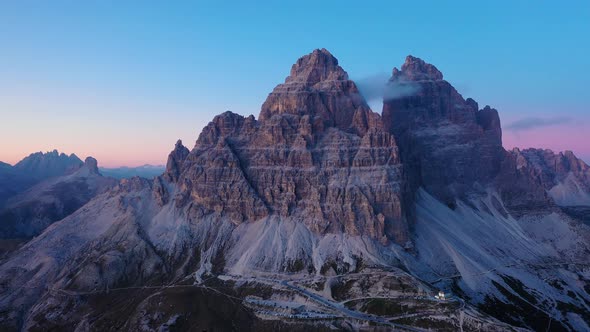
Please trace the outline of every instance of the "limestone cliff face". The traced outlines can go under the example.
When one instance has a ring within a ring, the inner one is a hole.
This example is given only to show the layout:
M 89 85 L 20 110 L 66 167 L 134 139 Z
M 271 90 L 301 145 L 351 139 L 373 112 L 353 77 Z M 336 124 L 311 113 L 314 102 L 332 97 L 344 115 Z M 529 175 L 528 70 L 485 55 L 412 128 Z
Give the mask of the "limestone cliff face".
M 286 82 L 276 87 L 263 104 L 259 120 L 227 112 L 216 117 L 203 130 L 190 154 L 185 158 L 174 152 L 170 155 L 168 177 L 176 180 L 182 192 L 175 198 L 178 206 L 185 206 L 194 219 L 212 213 L 229 218 L 235 223 L 251 222 L 270 216 L 296 219 L 318 234 L 337 233 L 368 236 L 386 244 L 391 240 L 404 245 L 409 238 L 402 196 L 402 170 L 396 142 L 392 134 L 384 130 L 379 115 L 371 111 L 356 87 L 334 57 L 327 50 L 316 50 L 296 61 Z
M 479 111 L 477 103 L 472 99 L 464 99 L 443 77 L 442 73 L 434 66 L 412 56 L 408 56 L 400 71 L 395 67 L 389 83 L 392 89 L 400 89 L 411 92 L 395 98 L 384 100 L 383 119 L 385 126 L 397 138 L 403 161 L 408 171 L 408 180 L 413 188 L 423 187 L 432 194 L 450 205 L 454 204 L 456 198 L 463 198 L 472 191 L 485 186 L 498 174 L 504 155 L 502 146 L 500 121 L 497 111 L 487 106 Z

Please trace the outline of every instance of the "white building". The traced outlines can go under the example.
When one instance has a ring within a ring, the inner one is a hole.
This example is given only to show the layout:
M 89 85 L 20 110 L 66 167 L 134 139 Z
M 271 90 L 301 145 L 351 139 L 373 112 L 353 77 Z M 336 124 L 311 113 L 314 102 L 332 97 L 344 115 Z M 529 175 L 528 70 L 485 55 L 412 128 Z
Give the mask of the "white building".
M 441 289 L 436 296 L 435 294 L 435 298 L 439 300 L 446 300 L 446 296 L 444 292 Z

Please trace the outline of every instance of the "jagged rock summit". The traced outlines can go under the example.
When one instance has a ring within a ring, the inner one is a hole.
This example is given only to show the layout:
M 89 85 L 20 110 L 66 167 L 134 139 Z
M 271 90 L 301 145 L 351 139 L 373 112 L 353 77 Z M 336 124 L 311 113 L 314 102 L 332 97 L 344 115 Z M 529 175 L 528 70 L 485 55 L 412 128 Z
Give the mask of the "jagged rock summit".
M 406 58 L 404 63 L 401 68 L 401 71 L 395 66 L 392 73 L 392 80 L 397 80 L 420 81 L 424 80 L 433 81 L 443 80 L 443 75 L 434 65 L 427 63 L 423 60 L 408 54 Z
M 60 153 L 56 150 L 46 153 L 40 152 L 34 153 L 30 155 L 14 165 L 15 169 L 21 172 L 25 172 L 36 178 L 41 179 L 62 175 L 75 170 L 82 166 L 83 162 L 75 154 L 67 155 L 64 153 Z
M 13 166 L 2 163 L 0 165 L 0 208 L 5 204 L 8 199 L 44 180 L 51 178 L 73 173 L 83 166 L 83 162 L 74 154 L 68 155 L 54 150 L 46 153 L 40 152 L 33 153 L 24 158 Z
M 370 126 L 375 126 L 377 122 L 376 115 L 371 112 L 365 100 L 361 95 L 355 83 L 348 78 L 348 74 L 338 65 L 338 60 L 325 49 L 315 50 L 310 54 L 302 57 L 293 65 L 290 76 L 286 78 L 285 83 L 278 85 L 270 94 L 262 106 L 259 119 L 265 121 L 275 115 L 288 114 L 302 116 L 306 115 L 310 117 L 312 125 L 316 131 L 321 131 L 321 127 L 336 127 L 342 130 L 364 134 Z
M 286 78 L 285 83 L 302 82 L 302 83 L 315 84 L 322 82 L 337 81 L 346 81 L 349 79 L 347 73 L 339 66 L 338 61 L 328 50 L 323 48 L 314 50 L 311 54 L 301 57 L 291 68 L 290 76 Z
M 183 145 L 181 140 L 179 139 L 176 143 L 173 151 L 169 154 L 164 175 L 168 181 L 176 181 L 180 173 L 182 164 L 188 155 L 190 151 Z

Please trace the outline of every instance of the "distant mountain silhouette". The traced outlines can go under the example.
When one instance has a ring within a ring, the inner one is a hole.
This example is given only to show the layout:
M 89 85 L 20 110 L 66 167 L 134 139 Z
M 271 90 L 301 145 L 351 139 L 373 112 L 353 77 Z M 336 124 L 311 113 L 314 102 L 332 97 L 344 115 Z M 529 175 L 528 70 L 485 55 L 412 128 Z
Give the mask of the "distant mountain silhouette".
M 114 168 L 105 168 L 103 167 L 99 168 L 100 172 L 105 176 L 109 176 L 117 179 L 130 178 L 136 176 L 148 179 L 152 179 L 156 176 L 161 175 L 165 170 L 165 166 L 161 165 L 151 165 L 147 164 L 142 166 L 132 167 L 126 167 L 126 166 Z

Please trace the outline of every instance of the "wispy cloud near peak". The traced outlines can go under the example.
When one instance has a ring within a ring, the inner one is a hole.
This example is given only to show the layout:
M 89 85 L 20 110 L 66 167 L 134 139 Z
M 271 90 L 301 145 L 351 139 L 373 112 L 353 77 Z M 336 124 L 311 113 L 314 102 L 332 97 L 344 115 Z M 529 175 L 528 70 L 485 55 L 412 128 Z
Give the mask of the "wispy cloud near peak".
M 560 116 L 558 117 L 548 117 L 544 118 L 538 117 L 529 117 L 520 119 L 509 124 L 505 127 L 507 130 L 516 131 L 523 131 L 535 129 L 542 127 L 556 126 L 559 125 L 570 123 L 572 122 L 572 118 L 564 116 Z
M 359 90 L 368 102 L 385 100 L 386 101 L 413 95 L 420 92 L 420 87 L 412 82 L 389 82 L 389 74 L 384 73 L 374 75 L 360 78 L 354 80 Z

